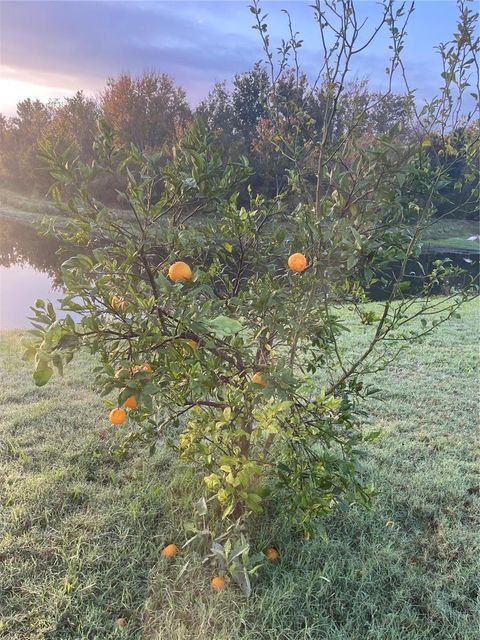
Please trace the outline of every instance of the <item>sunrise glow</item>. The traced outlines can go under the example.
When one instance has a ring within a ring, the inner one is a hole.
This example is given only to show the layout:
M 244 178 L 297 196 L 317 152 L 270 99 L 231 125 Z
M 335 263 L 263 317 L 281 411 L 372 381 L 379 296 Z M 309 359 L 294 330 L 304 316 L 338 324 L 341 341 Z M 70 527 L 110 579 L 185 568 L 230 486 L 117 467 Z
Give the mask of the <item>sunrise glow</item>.
M 38 99 L 44 102 L 51 100 L 60 99 L 74 94 L 75 90 L 67 86 L 44 84 L 13 77 L 14 70 L 9 68 L 2 67 L 0 73 L 0 112 L 8 116 L 14 115 L 17 103 L 22 100 L 29 98 L 33 100 Z

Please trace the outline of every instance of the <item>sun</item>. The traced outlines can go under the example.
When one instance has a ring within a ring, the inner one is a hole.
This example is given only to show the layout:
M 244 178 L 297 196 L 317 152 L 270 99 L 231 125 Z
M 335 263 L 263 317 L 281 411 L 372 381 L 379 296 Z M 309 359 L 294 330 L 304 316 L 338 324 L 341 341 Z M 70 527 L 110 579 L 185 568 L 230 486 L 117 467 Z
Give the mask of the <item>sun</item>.
M 25 99 L 29 98 L 33 100 L 37 99 L 43 102 L 47 102 L 53 99 L 58 99 L 74 95 L 75 91 L 74 89 L 58 86 L 51 86 L 44 84 L 38 84 L 15 76 L 16 70 L 1 65 L 0 70 L 0 113 L 9 116 L 15 115 L 17 103 Z

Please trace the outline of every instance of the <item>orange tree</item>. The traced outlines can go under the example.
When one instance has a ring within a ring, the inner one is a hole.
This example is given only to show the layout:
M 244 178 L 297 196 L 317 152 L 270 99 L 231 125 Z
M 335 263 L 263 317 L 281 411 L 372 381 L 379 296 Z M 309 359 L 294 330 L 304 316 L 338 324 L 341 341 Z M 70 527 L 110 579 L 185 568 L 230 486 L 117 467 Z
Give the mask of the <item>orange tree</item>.
M 402 348 L 450 317 L 467 296 L 466 289 L 452 288 L 452 278 L 458 271 L 447 261 L 437 261 L 427 267 L 419 261 L 422 234 L 435 211 L 433 203 L 445 185 L 445 167 L 432 161 L 428 133 L 446 112 L 458 69 L 452 68 L 443 97 L 423 111 L 419 136 L 398 146 L 398 128 L 367 143 L 355 135 L 355 121 L 339 139 L 332 135 L 342 85 L 341 62 L 333 64 L 338 46 L 327 55 L 323 127 L 305 146 L 305 136 L 295 137 L 295 121 L 308 122 L 307 114 L 300 112 L 287 133 L 280 127 L 271 142 L 291 160 L 285 187 L 270 200 L 245 188 L 251 173 L 247 160 L 226 161 L 201 122 L 194 124 L 166 163 L 160 155 L 118 145 L 107 125 L 100 121 L 94 161 L 87 165 L 66 152 L 44 147 L 43 154 L 56 181 L 51 192 L 66 221 L 54 231 L 75 255 L 63 263 L 64 296 L 61 308 L 78 316 L 58 319 L 51 304 L 38 300 L 34 307 L 34 328 L 25 343 L 26 357 L 34 362 L 34 381 L 42 386 L 81 348 L 89 349 L 98 359 L 95 384 L 101 394 L 114 400 L 110 421 L 125 430 L 127 442 L 137 441 L 152 446 L 169 445 L 203 472 L 203 489 L 199 489 L 200 511 L 205 513 L 205 497 L 213 498 L 214 510 L 228 531 L 273 500 L 310 534 L 315 531 L 314 518 L 348 503 L 369 504 L 372 492 L 358 465 L 361 444 L 374 437 L 361 430 L 362 400 L 370 392 L 365 375 L 386 365 Z M 118 194 L 124 208 L 114 211 L 92 195 L 90 184 L 104 174 L 122 178 L 127 187 Z M 352 354 L 342 346 L 346 312 L 365 325 L 365 344 Z M 387 2 L 382 20 L 391 23 L 395 46 L 400 48 L 403 36 Z M 252 7 L 268 54 L 267 29 L 258 5 Z M 268 117 L 276 130 L 275 79 L 273 75 Z M 374 287 L 385 289 L 384 300 L 375 307 L 367 305 Z M 342 2 L 346 25 L 353 21 L 352 2 Z M 471 145 L 456 149 L 468 164 L 474 155 Z M 294 39 L 283 54 L 300 46 Z M 328 16 L 319 15 L 326 31 Z M 443 287 L 447 296 L 433 297 Z M 232 553 L 237 560 L 245 546 Z M 345 32 L 346 47 L 353 39 Z

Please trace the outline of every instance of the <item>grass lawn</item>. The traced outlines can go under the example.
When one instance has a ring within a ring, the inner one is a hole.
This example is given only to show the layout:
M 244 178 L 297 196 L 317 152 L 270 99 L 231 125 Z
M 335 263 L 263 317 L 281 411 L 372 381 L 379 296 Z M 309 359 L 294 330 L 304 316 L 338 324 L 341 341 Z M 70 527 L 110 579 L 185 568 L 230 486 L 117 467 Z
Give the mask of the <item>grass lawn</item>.
M 29 366 L 20 360 L 20 333 L 3 334 L 1 341 L 2 367 L 0 437 L 0 638 L 15 640 L 107 640 L 116 638 L 159 640 L 479 640 L 478 580 L 480 573 L 480 486 L 478 448 L 478 301 L 463 307 L 462 315 L 401 356 L 388 372 L 376 374 L 371 381 L 383 390 L 382 397 L 371 401 L 372 418 L 365 429 L 383 428 L 384 438 L 369 449 L 365 469 L 381 493 L 370 512 L 355 508 L 347 513 L 337 513 L 326 521 L 330 541 L 305 541 L 278 516 L 265 517 L 252 534 L 252 545 L 260 550 L 269 543 L 280 548 L 281 562 L 261 570 L 248 601 L 232 585 L 217 595 L 209 590 L 210 573 L 181 553 L 170 563 L 158 554 L 165 542 L 183 543 L 182 521 L 191 517 L 199 489 L 198 479 L 162 450 L 150 457 L 131 452 L 126 460 L 115 459 L 108 452 L 117 435 L 108 425 L 104 404 L 89 388 L 93 360 L 85 355 L 72 362 L 63 379 L 56 378 L 40 390 L 34 387 Z M 362 339 L 359 328 L 348 337 L 352 348 Z M 120 616 L 128 622 L 123 628 L 114 624 Z
M 45 198 L 22 195 L 16 192 L 4 188 L 0 188 L 0 216 L 19 221 L 29 223 L 41 219 L 44 215 L 55 216 L 59 213 L 52 203 Z
M 468 220 L 456 220 L 444 218 L 437 221 L 425 232 L 424 244 L 431 245 L 437 248 L 470 250 L 471 251 L 480 251 L 480 244 L 478 237 L 480 234 L 480 226 L 478 221 Z M 478 236 L 474 241 L 468 238 Z
M 11 190 L 0 187 L 0 223 L 2 218 L 26 224 L 31 224 L 38 223 L 45 218 L 56 218 L 57 224 L 64 218 L 64 214 L 56 208 L 52 200 L 39 196 L 27 196 Z M 129 218 L 131 214 L 128 210 L 117 209 L 114 209 L 119 216 Z

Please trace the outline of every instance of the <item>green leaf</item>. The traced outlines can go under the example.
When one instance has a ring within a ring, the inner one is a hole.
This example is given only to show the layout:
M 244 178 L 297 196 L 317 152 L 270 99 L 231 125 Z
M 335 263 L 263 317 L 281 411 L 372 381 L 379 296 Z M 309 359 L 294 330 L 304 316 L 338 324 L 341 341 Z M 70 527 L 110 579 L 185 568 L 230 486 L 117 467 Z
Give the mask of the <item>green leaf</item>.
M 226 337 L 234 335 L 238 333 L 242 330 L 242 324 L 236 319 L 225 316 L 219 316 L 215 318 L 208 322 L 208 327 L 216 336 L 221 337 Z
M 207 513 L 207 504 L 205 499 L 203 496 L 197 501 L 196 506 L 196 510 L 199 516 L 205 516 Z
M 45 342 L 48 346 L 48 347 L 52 349 L 57 346 L 62 336 L 62 328 L 60 324 L 56 321 L 50 325 L 46 332 L 45 337 Z
M 209 489 L 213 489 L 216 487 L 220 484 L 220 480 L 219 476 L 213 473 L 203 479 L 206 485 Z
M 352 254 L 352 255 L 349 256 L 347 260 L 347 269 L 352 269 L 358 262 L 358 258 L 357 256 Z
M 225 561 L 225 555 L 224 548 L 222 545 L 215 541 L 213 541 L 211 545 L 211 550 L 214 555 L 221 558 L 221 559 Z
M 63 376 L 63 363 L 62 359 L 60 355 L 57 354 L 52 357 L 52 363 L 57 370 L 60 376 Z
M 251 585 L 249 577 L 245 567 L 244 567 L 237 562 L 231 572 L 232 579 L 237 583 L 244 595 L 248 598 L 251 594 Z
M 249 543 L 244 541 L 241 541 L 235 548 L 229 560 L 232 562 L 237 558 L 245 553 L 249 552 L 250 547 Z
M 50 379 L 53 374 L 53 369 L 48 366 L 43 365 L 37 368 L 34 372 L 33 377 L 36 386 L 42 386 L 46 384 Z

